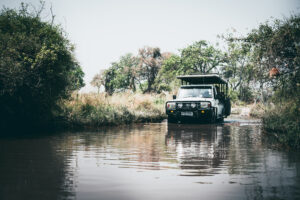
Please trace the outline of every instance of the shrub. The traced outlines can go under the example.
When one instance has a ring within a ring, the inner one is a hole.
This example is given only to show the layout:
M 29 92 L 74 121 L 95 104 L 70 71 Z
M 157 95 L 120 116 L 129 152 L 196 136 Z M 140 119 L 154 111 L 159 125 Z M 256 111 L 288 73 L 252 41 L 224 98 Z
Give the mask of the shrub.
M 264 115 L 262 119 L 263 119 L 263 126 L 266 131 L 275 133 L 279 141 L 283 144 L 292 148 L 300 148 L 300 127 L 299 104 L 295 101 L 288 101 L 290 102 L 286 102 L 283 104 L 277 103 L 274 107 L 267 110 Z
M 71 92 L 83 86 L 83 72 L 73 56 L 73 47 L 63 34 L 63 30 L 58 26 L 42 21 L 40 17 L 28 11 L 28 6 L 23 4 L 20 10 L 15 10 L 3 8 L 0 12 L 0 112 L 0 128 L 10 128 L 19 127 L 20 129 L 37 127 L 42 126 L 50 122 L 60 110 L 57 103 L 61 100 L 68 98 Z
M 234 103 L 238 101 L 238 92 L 233 90 L 229 89 L 229 94 L 230 100 Z

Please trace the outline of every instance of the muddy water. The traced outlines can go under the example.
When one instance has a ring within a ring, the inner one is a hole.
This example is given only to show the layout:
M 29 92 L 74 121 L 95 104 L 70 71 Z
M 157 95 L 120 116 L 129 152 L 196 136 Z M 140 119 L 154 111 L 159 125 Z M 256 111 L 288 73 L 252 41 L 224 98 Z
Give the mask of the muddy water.
M 210 125 L 205 124 L 199 125 L 169 125 L 165 122 L 158 124 L 145 124 L 105 129 L 95 132 L 64 133 L 46 136 L 34 136 L 19 138 L 0 138 L 0 199 L 101 199 L 108 200 L 112 199 L 145 200 L 159 199 L 164 200 L 173 199 L 300 199 L 300 154 L 296 152 L 286 152 L 274 149 L 269 143 L 267 138 L 261 134 L 260 125 L 258 121 L 228 119 L 225 123 Z

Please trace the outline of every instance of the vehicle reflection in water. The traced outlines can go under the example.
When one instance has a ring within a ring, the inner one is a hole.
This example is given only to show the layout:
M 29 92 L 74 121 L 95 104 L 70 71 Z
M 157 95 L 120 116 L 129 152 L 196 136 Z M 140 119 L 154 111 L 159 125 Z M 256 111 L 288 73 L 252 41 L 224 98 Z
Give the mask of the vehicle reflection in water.
M 0 199 L 126 199 L 130 200 L 141 199 L 197 199 L 201 198 L 206 199 L 300 199 L 300 158 L 298 152 L 285 152 L 269 148 L 269 139 L 262 135 L 259 122 L 248 120 L 236 120 L 232 119 L 219 124 L 169 124 L 165 123 L 155 124 L 141 124 L 129 126 L 104 128 L 96 132 L 63 133 L 50 136 L 43 136 L 27 138 L 0 138 Z
M 235 121 L 222 125 L 169 125 L 166 137 L 166 145 L 174 149 L 177 153 L 177 159 L 182 170 L 181 176 L 216 176 L 211 178 L 204 178 L 205 181 L 197 182 L 203 184 L 216 184 L 220 182 L 225 186 L 227 184 L 240 186 L 240 199 L 298 199 L 300 196 L 300 159 L 299 152 L 281 152 L 267 148 L 269 144 L 263 141 L 267 139 L 262 135 L 260 127 L 256 121 L 250 123 L 246 121 L 236 122 Z M 224 177 L 223 175 L 229 175 Z
M 187 176 L 210 176 L 216 174 L 220 172 L 226 168 L 224 161 L 226 164 L 227 156 L 227 150 L 230 143 L 230 133 L 228 129 L 229 127 L 218 126 L 209 124 L 205 125 L 198 125 L 192 124 L 184 125 L 170 124 L 168 127 L 168 131 L 166 135 L 166 145 L 170 148 L 176 149 L 177 155 L 177 159 L 179 162 L 179 167 L 184 171 L 180 175 Z

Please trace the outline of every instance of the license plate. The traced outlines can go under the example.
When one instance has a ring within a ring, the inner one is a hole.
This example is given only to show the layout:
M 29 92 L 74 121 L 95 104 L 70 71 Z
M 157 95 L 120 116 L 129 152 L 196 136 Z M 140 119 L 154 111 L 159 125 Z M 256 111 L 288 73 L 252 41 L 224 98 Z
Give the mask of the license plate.
M 193 112 L 181 112 L 181 116 L 193 116 Z

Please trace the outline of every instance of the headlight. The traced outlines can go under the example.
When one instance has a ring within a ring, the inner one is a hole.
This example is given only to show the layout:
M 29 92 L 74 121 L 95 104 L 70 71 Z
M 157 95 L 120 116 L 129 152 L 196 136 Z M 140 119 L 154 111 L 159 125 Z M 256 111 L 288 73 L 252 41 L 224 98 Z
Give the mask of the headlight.
M 207 108 L 211 106 L 210 102 L 201 102 L 201 108 Z
M 167 104 L 167 108 L 168 110 L 172 110 L 176 108 L 176 103 L 172 102 L 168 103 Z
M 178 105 L 178 108 L 182 108 L 183 106 L 183 104 L 182 103 L 178 103 L 177 107 Z
M 191 103 L 191 108 L 195 108 L 196 107 L 196 103 Z

